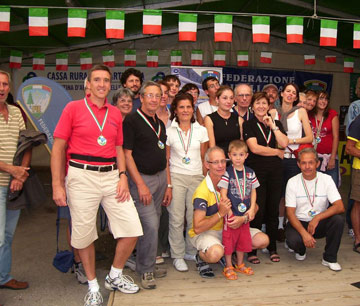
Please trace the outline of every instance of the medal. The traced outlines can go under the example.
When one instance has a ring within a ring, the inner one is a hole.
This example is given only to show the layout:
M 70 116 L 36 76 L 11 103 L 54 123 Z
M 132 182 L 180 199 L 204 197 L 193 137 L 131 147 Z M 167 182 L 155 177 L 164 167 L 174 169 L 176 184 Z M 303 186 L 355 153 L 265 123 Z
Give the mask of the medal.
M 316 137 L 315 141 L 317 144 L 321 142 L 321 137 Z
M 313 218 L 316 214 L 316 212 L 313 205 L 315 200 L 316 191 L 317 187 L 317 183 L 318 179 L 316 177 L 315 186 L 314 192 L 312 198 L 311 197 L 308 190 L 304 179 L 302 175 L 301 174 L 301 179 L 303 187 L 305 191 L 307 197 L 311 206 L 311 208 L 308 213 L 309 217 Z
M 238 210 L 242 213 L 243 213 L 247 210 L 247 206 L 243 203 L 240 203 L 238 206 Z
M 185 157 L 182 158 L 182 163 L 187 164 L 191 163 L 190 162 L 190 158 L 185 156 Z
M 160 149 L 164 149 L 165 147 L 164 143 L 160 140 L 158 142 L 158 146 Z
M 312 210 L 311 209 L 308 213 L 309 217 L 313 218 L 316 214 L 316 212 Z
M 102 135 L 100 135 L 97 139 L 98 144 L 101 146 L 105 146 L 107 142 L 107 139 Z
M 315 118 L 316 129 L 315 142 L 315 146 L 314 146 L 316 150 L 317 144 L 319 144 L 321 142 L 321 138 L 320 135 L 324 119 L 324 117 L 322 117 L 320 124 L 320 126 L 318 126 L 318 121 L 316 117 Z
M 182 159 L 182 163 L 187 164 L 191 163 L 190 162 L 190 157 L 187 156 L 188 151 L 191 144 L 191 142 L 193 131 L 193 126 L 191 123 L 190 128 L 190 135 L 188 139 L 187 145 L 185 147 L 185 143 L 183 138 L 182 135 L 181 130 L 179 133 L 179 129 L 181 128 L 176 128 L 178 135 L 184 151 L 185 152 L 185 156 Z
M 137 112 L 142 118 L 145 122 L 154 132 L 158 139 L 157 145 L 161 150 L 165 149 L 165 147 L 164 143 L 160 140 L 161 128 L 161 124 L 158 120 L 157 117 L 155 117 L 156 121 L 158 124 L 158 131 L 156 131 L 152 124 L 150 122 L 145 116 L 140 109 L 137 109 Z
M 244 165 L 243 172 L 243 181 L 242 188 L 240 188 L 239 177 L 238 179 L 237 171 L 233 165 L 233 169 L 236 182 L 236 186 L 238 187 L 239 192 L 241 201 L 244 201 L 246 194 L 246 172 L 245 167 Z M 247 210 L 247 206 L 243 203 L 240 203 L 237 208 L 239 212 L 243 213 Z

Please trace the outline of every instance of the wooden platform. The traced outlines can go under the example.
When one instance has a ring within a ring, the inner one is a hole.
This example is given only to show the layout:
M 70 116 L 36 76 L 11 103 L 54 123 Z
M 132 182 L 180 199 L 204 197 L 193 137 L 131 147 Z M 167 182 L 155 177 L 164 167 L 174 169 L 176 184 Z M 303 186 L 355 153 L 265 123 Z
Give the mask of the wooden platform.
M 338 260 L 344 270 L 340 272 L 334 272 L 320 263 L 325 242 L 324 238 L 317 241 L 317 248 L 308 251 L 306 260 L 302 262 L 296 260 L 293 253 L 289 253 L 284 247 L 283 243 L 278 243 L 278 251 L 281 258 L 281 263 L 272 263 L 266 254 L 258 253 L 261 260 L 261 265 L 251 265 L 255 273 L 252 277 L 239 274 L 238 280 L 234 281 L 226 280 L 222 274 L 220 265 L 212 265 L 216 275 L 215 279 L 204 279 L 200 277 L 193 262 L 189 262 L 189 271 L 184 273 L 178 272 L 173 268 L 171 259 L 167 259 L 163 266 L 168 268 L 168 276 L 157 280 L 157 290 L 142 290 L 134 295 L 117 292 L 110 294 L 108 306 L 133 305 L 292 305 L 296 304 L 307 305 L 360 305 L 360 290 L 351 284 L 360 281 L 360 255 L 352 251 L 352 239 L 344 232 Z M 129 270 L 124 271 L 133 277 L 138 284 L 141 279 Z

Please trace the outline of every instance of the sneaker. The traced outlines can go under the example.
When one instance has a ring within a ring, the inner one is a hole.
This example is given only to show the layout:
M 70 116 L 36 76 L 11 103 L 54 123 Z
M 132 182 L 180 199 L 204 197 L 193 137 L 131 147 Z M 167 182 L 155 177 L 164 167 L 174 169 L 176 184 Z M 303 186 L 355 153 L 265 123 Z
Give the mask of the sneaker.
M 125 263 L 125 267 L 127 267 L 131 269 L 133 271 L 137 270 L 136 269 L 136 259 L 132 254 Z
M 196 266 L 198 270 L 201 277 L 206 278 L 214 278 L 215 276 L 215 275 L 211 267 L 205 262 L 200 258 L 199 253 L 197 253 L 196 256 Z
M 103 298 L 100 292 L 99 291 L 93 292 L 89 290 L 88 291 L 84 299 L 84 306 L 102 306 L 103 304 Z
M 163 257 L 161 256 L 156 256 L 156 260 L 155 264 L 158 264 L 156 265 L 160 264 L 164 264 L 164 262 L 165 262 Z
M 296 260 L 300 261 L 304 261 L 306 258 L 306 253 L 302 255 L 298 254 L 300 253 L 295 253 L 295 256 Z
M 186 272 L 188 271 L 188 267 L 184 259 L 181 258 L 177 258 L 173 260 L 173 264 L 176 270 L 180 272 Z
M 286 241 L 285 240 L 284 247 L 289 251 L 287 252 L 292 253 L 295 251 L 292 249 L 288 246 Z
M 154 273 L 152 272 L 146 272 L 142 274 L 141 282 L 141 286 L 145 289 L 155 289 L 156 287 L 156 282 L 154 277 Z
M 352 238 L 355 239 L 355 235 L 353 229 L 349 229 L 348 231 L 348 235 Z
M 74 262 L 73 270 L 75 274 L 76 279 L 77 279 L 80 284 L 87 284 L 88 282 L 84 268 L 81 262 L 78 263 Z
M 223 267 L 221 268 L 225 268 L 226 266 L 226 261 L 224 256 L 222 257 L 221 257 L 218 263 Z
M 122 292 L 123 293 L 129 293 L 127 294 L 137 293 L 140 289 L 138 285 L 134 283 L 133 279 L 130 276 L 122 274 L 119 274 L 119 276 L 113 279 L 108 274 L 105 279 L 105 288 L 109 290 L 118 290 Z
M 264 248 L 260 250 L 263 252 L 261 253 L 265 254 L 269 254 L 269 250 L 266 248 Z
M 161 257 L 165 258 L 169 258 L 170 256 L 170 255 L 169 251 L 166 251 L 162 253 L 161 256 Z
M 185 253 L 184 258 L 184 260 L 191 261 L 197 261 L 195 259 L 195 255 L 193 255 Z
M 164 268 L 160 268 L 155 266 L 155 269 L 153 275 L 154 273 L 155 278 L 162 278 L 166 276 L 167 274 L 167 270 Z
M 323 259 L 322 261 L 322 265 L 329 267 L 332 271 L 336 271 L 337 272 L 342 270 L 342 269 L 339 263 L 336 262 L 334 263 L 329 262 Z

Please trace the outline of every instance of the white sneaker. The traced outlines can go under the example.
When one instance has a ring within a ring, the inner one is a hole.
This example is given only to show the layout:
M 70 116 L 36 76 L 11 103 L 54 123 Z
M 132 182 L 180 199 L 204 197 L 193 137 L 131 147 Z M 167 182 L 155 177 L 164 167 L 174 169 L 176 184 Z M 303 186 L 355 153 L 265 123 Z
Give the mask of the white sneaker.
M 195 256 L 197 255 L 193 255 L 185 253 L 184 258 L 184 260 L 192 261 L 196 261 Z
M 84 270 L 83 266 L 81 262 L 79 263 L 75 263 L 75 261 L 73 267 L 76 278 L 80 284 L 87 284 L 88 282 L 85 271 Z
M 300 261 L 304 261 L 306 258 L 306 253 L 303 255 L 298 254 L 300 253 L 295 253 L 295 256 L 296 260 Z
M 288 246 L 286 241 L 285 240 L 284 247 L 289 251 L 287 252 L 292 253 L 295 251 L 292 249 L 288 247 L 290 246 Z
M 101 294 L 99 291 L 93 292 L 89 290 L 88 291 L 84 299 L 85 304 L 83 305 L 86 306 L 102 306 L 103 304 L 103 299 Z
M 184 259 L 181 258 L 177 258 L 173 260 L 173 264 L 176 270 L 180 272 L 186 272 L 188 271 L 188 267 Z
M 157 265 L 161 264 L 165 264 L 163 263 L 165 262 L 163 257 L 161 256 L 156 256 L 156 260 L 155 264 Z
M 117 277 L 113 279 L 108 274 L 105 279 L 105 288 L 109 290 L 118 290 L 122 292 L 122 293 L 126 293 L 130 294 L 137 293 L 140 289 L 138 285 L 134 283 L 133 279 L 130 276 L 122 274 Z
M 337 272 L 342 270 L 342 269 L 339 263 L 335 262 L 336 263 L 333 263 L 326 261 L 323 259 L 322 260 L 322 265 L 329 267 L 329 269 L 330 269 Z
M 165 258 L 169 258 L 170 257 L 170 253 L 167 251 L 163 252 L 162 251 L 161 257 Z

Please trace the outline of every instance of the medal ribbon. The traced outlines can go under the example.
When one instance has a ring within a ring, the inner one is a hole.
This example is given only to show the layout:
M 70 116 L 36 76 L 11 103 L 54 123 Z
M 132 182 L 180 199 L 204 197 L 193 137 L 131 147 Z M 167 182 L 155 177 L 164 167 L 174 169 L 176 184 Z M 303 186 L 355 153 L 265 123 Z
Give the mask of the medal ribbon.
M 271 131 L 270 129 L 267 138 L 265 134 L 265 133 L 262 127 L 258 122 L 257 125 L 261 132 L 267 144 L 268 146 L 269 144 L 272 136 Z
M 137 112 L 142 118 L 146 123 L 154 132 L 159 140 L 160 140 L 161 128 L 161 124 L 159 123 L 158 131 L 156 132 L 155 128 L 152 125 L 149 121 L 139 109 L 137 109 Z
M 238 188 L 240 195 L 242 201 L 244 201 L 246 193 L 246 174 L 245 167 L 244 165 L 243 172 L 243 187 L 241 190 L 239 180 L 236 169 L 233 166 L 234 175 L 236 179 L 236 184 Z
M 187 156 L 188 151 L 190 147 L 191 143 L 192 136 L 193 132 L 193 126 L 191 123 L 190 130 L 190 136 L 189 136 L 187 145 L 185 148 L 185 143 L 183 138 L 181 134 L 177 128 L 177 131 L 178 135 L 183 148 L 185 153 L 185 156 Z
M 320 123 L 320 126 L 318 126 L 318 121 L 316 117 L 315 115 L 316 132 L 315 143 L 315 150 L 318 144 L 316 141 L 316 140 L 320 135 L 321 130 L 323 123 L 324 119 L 323 115 Z
M 302 175 L 301 174 L 301 179 L 303 187 L 305 191 L 307 197 L 312 208 L 313 208 L 313 204 L 315 199 L 316 190 L 317 186 L 317 183 L 318 179 L 316 179 L 315 184 L 315 188 L 314 193 L 312 199 L 312 201 L 308 190 L 304 179 Z
M 103 118 L 103 122 L 101 126 L 100 124 L 92 110 L 88 104 L 87 100 L 88 99 L 84 98 L 85 103 L 88 109 L 96 123 L 101 133 L 101 135 L 105 124 L 107 120 L 108 112 L 109 109 L 107 108 L 104 119 Z

